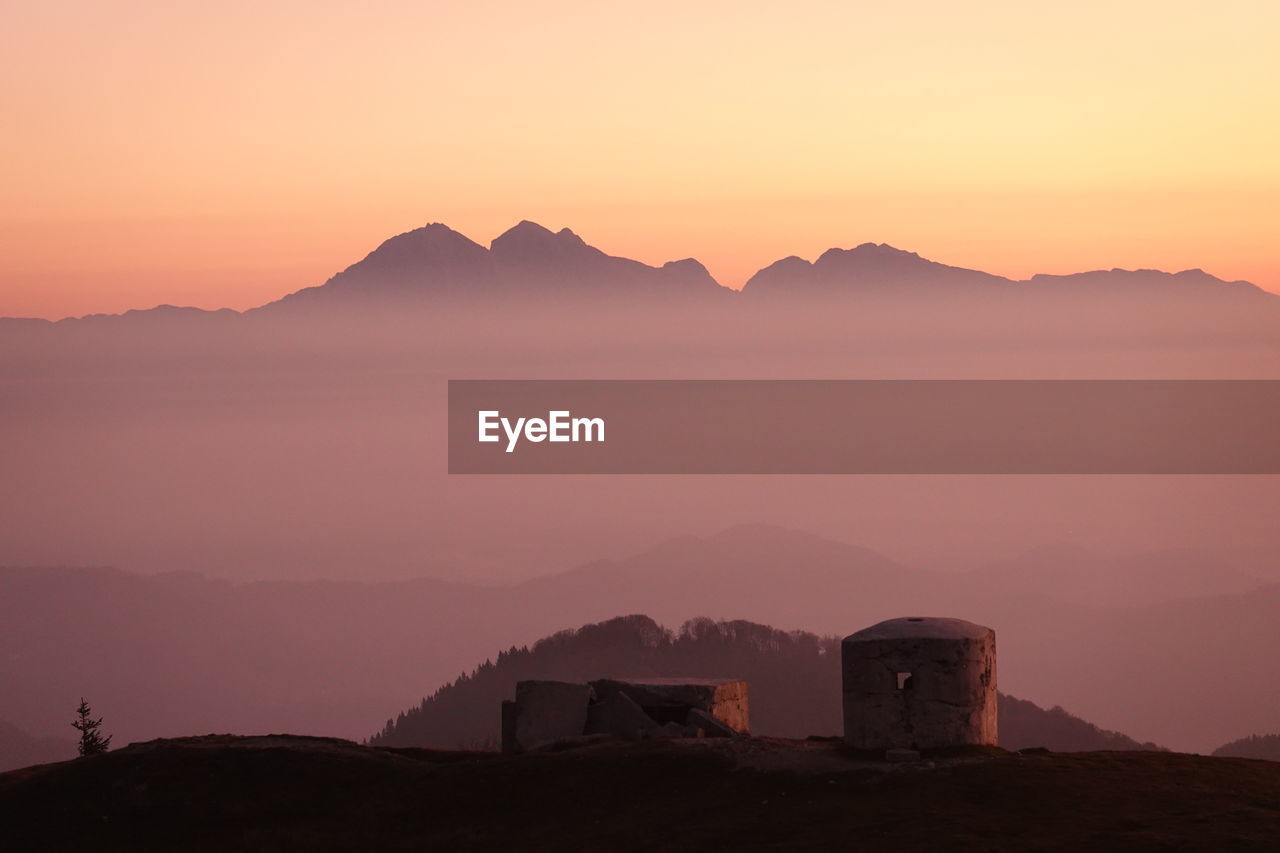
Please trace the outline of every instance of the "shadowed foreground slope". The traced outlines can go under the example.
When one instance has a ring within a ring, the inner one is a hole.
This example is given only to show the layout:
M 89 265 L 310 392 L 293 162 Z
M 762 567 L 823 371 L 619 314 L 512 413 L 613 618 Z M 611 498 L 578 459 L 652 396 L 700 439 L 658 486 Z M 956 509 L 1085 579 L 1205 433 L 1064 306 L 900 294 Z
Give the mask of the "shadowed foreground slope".
M 522 755 L 377 749 L 338 740 L 281 736 L 250 738 L 213 736 L 141 743 L 102 756 L 0 774 L 0 822 L 11 850 L 364 850 L 455 849 L 588 850 L 826 849 L 853 844 L 860 849 L 937 850 L 1269 849 L 1280 829 L 1280 763 L 1166 753 L 1013 754 L 981 751 L 904 765 L 858 760 L 830 741 L 665 741 L 594 745 L 567 751 Z

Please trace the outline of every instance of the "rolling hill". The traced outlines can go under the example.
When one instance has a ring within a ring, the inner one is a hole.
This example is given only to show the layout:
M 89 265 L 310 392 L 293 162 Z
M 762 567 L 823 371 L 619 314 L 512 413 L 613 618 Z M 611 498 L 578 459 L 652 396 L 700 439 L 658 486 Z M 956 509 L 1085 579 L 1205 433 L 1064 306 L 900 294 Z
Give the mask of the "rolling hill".
M 443 686 L 417 706 L 399 714 L 369 741 L 376 746 L 458 748 L 496 745 L 499 732 L 494 708 L 513 694 L 516 681 L 538 679 L 584 682 L 603 677 L 728 677 L 745 679 L 749 684 L 752 734 L 796 738 L 837 735 L 841 732 L 839 638 L 798 631 L 786 632 L 746 621 L 716 622 L 706 618 L 690 620 L 675 633 L 645 616 L 633 615 L 556 633 L 530 646 L 500 652 L 467 674 Z M 1157 750 L 1161 747 L 1101 729 L 1058 708 L 1047 711 L 1028 701 L 1000 694 L 1000 745 L 1011 750 L 1040 747 L 1056 751 Z

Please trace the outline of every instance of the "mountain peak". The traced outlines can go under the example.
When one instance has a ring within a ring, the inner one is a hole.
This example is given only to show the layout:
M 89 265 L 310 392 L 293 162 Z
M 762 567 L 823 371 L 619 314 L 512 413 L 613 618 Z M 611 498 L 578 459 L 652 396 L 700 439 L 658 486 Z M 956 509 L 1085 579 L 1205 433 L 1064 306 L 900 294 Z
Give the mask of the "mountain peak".
M 425 258 L 460 257 L 476 257 L 485 250 L 469 238 L 441 223 L 433 222 L 421 227 L 399 234 L 384 241 L 360 263 L 376 266 L 397 265 Z
M 419 298 L 431 292 L 459 292 L 491 279 L 491 265 L 488 250 L 464 235 L 439 222 L 434 222 L 387 239 L 360 261 L 333 276 L 324 285 L 302 289 L 254 310 L 278 310 L 282 306 L 294 307 L 319 305 L 330 299 Z
M 585 241 L 569 228 L 565 227 L 556 233 L 556 238 L 564 242 L 570 242 L 586 246 Z
M 921 286 L 933 288 L 986 287 L 1009 284 L 1007 279 L 978 271 L 944 265 L 927 259 L 914 252 L 899 249 L 886 243 L 865 242 L 849 249 L 833 248 L 826 250 L 811 264 L 798 257 L 785 258 L 760 271 L 747 282 L 744 292 L 772 294 L 795 293 L 864 294 L 915 293 Z
M 903 257 L 918 258 L 920 257 L 917 253 L 899 249 L 887 243 L 880 243 L 866 242 L 856 246 L 855 248 L 848 251 L 858 252 L 864 254 L 877 255 L 893 257 Z
M 505 231 L 491 242 L 491 246 L 509 239 L 552 239 L 555 235 L 551 230 L 540 224 L 527 219 L 521 221 Z
M 566 227 L 555 233 L 540 224 L 527 220 L 523 220 L 491 241 L 490 251 L 501 261 L 514 263 L 545 262 L 553 259 L 586 254 L 597 254 L 598 250 L 592 248 L 573 232 Z
M 684 259 L 669 261 L 663 264 L 663 269 L 685 271 L 692 273 L 703 274 L 710 274 L 705 266 L 700 262 L 693 258 L 686 258 Z
M 832 248 L 823 253 L 814 264 L 829 264 L 844 261 L 855 261 L 859 263 L 910 262 L 923 260 L 917 253 L 901 250 L 885 243 L 878 244 L 866 242 L 849 249 Z

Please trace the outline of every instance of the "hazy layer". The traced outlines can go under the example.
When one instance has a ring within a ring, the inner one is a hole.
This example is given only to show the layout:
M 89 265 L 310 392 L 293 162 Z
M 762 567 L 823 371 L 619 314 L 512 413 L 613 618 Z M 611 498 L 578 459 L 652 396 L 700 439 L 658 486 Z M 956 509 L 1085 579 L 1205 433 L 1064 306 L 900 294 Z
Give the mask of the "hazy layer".
M 850 279 L 832 293 L 827 276 L 789 275 L 769 289 L 720 294 L 694 269 L 623 266 L 621 279 L 598 281 L 554 252 L 529 257 L 530 271 L 446 296 L 422 282 L 464 282 L 408 269 L 401 290 L 374 287 L 349 269 L 344 286 L 246 315 L 165 310 L 64 323 L 0 323 L 0 565 L 109 565 L 146 573 L 192 570 L 238 581 L 337 579 L 340 583 L 244 583 L 41 569 L 5 575 L 0 681 L 17 687 L 3 717 L 34 734 L 57 733 L 83 693 L 125 739 L 213 730 L 371 734 L 385 718 L 496 651 L 569 626 L 640 610 L 671 624 L 703 614 L 841 634 L 911 611 L 969 618 L 1001 632 L 1001 687 L 1046 706 L 1061 704 L 1103 726 L 1176 747 L 1204 750 L 1265 728 L 1275 716 L 1279 477 L 449 477 L 445 472 L 445 382 L 451 378 L 894 378 L 1280 378 L 1275 297 L 1201 276 L 1105 276 L 1011 284 L 971 279 L 956 290 L 936 270 L 879 287 L 882 263 L 919 262 L 877 249 L 838 257 Z M 678 534 L 705 536 L 744 522 L 769 522 L 873 548 L 892 559 L 787 535 L 730 534 L 709 544 L 687 541 L 545 581 L 538 577 L 592 560 L 632 556 Z M 368 586 L 365 581 L 413 576 L 468 582 Z M 467 251 L 479 283 L 492 271 L 483 249 Z M 566 257 L 605 263 L 579 247 Z

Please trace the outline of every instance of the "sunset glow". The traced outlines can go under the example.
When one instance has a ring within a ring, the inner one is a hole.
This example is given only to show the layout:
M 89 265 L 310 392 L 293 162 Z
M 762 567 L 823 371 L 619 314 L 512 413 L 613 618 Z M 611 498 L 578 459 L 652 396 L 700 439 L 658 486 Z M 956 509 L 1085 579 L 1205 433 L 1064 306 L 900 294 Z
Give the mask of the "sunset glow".
M 789 254 L 813 258 L 829 247 L 884 241 L 940 261 L 1015 277 L 1113 267 L 1198 268 L 1280 292 L 1280 87 L 1280 6 L 1267 0 L 1040 3 L 653 2 L 621 10 L 587 2 L 173 4 L 137 1 L 13 3 L 6 10 L 0 149 L 5 189 L 0 206 L 0 315 L 57 317 L 170 303 L 243 309 L 324 280 L 396 233 L 439 220 L 484 244 L 522 218 L 572 229 L 605 251 L 654 263 L 693 255 L 725 285 L 739 287 L 756 269 Z

